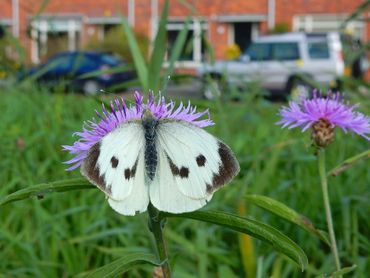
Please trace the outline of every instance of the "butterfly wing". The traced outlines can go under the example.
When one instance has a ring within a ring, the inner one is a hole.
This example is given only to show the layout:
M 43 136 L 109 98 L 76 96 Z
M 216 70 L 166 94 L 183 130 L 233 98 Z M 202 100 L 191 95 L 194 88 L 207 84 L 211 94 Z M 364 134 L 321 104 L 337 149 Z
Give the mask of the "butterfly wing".
M 145 141 L 142 126 L 139 122 L 128 122 L 123 124 L 102 138 L 102 140 L 91 147 L 87 156 L 81 166 L 81 173 L 92 183 L 104 192 L 108 196 L 108 201 L 112 208 L 124 215 L 133 215 L 137 211 L 145 211 L 149 201 L 148 188 L 145 182 L 144 173 L 144 147 Z
M 228 146 L 213 136 L 202 129 L 183 121 L 167 121 L 160 122 L 157 129 L 157 143 L 158 163 L 156 175 L 154 180 L 150 187 L 150 199 L 154 206 L 161 210 L 175 213 L 179 213 L 196 210 L 205 205 L 207 201 L 211 199 L 213 192 L 231 180 L 239 172 L 239 165 L 234 155 Z

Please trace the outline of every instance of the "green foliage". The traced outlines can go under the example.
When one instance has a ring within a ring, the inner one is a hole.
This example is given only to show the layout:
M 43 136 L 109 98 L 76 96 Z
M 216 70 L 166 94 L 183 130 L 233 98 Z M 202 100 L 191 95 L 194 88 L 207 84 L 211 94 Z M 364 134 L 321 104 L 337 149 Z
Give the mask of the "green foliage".
M 35 197 L 40 199 L 45 197 L 43 195 L 55 192 L 64 192 L 74 190 L 91 189 L 95 188 L 84 178 L 76 178 L 72 179 L 65 180 L 46 183 L 28 187 L 25 188 L 8 195 L 3 198 L 0 198 L 0 206 L 10 203 L 30 198 Z
M 141 253 L 131 253 L 127 254 L 121 254 L 121 258 L 120 258 L 97 269 L 87 273 L 82 273 L 76 277 L 97 278 L 106 277 L 104 278 L 113 277 L 117 277 L 128 271 L 134 267 L 144 264 L 150 264 L 155 266 L 159 266 L 161 264 L 157 260 L 155 256 L 151 254 Z
M 148 90 L 157 91 L 162 88 L 164 89 L 163 93 L 166 94 L 165 90 L 167 86 L 168 78 L 172 73 L 174 67 L 174 63 L 178 61 L 185 43 L 188 30 L 188 25 L 189 19 L 187 19 L 185 26 L 178 36 L 175 41 L 173 50 L 168 61 L 169 66 L 166 71 L 166 75 L 162 78 L 161 73 L 165 61 L 165 57 L 167 38 L 166 30 L 169 1 L 165 1 L 164 4 L 155 40 L 154 39 L 153 50 L 147 64 L 142 54 L 138 49 L 138 43 L 130 26 L 126 18 L 122 18 L 122 24 L 127 37 L 128 43 L 142 90 L 146 93 Z
M 315 159 L 310 152 L 308 135 L 302 135 L 299 131 L 285 132 L 274 125 L 279 104 L 272 104 L 260 98 L 262 91 L 258 86 L 252 86 L 236 103 L 227 98 L 213 102 L 197 101 L 198 109 L 209 108 L 216 125 L 207 130 L 229 143 L 241 163 L 241 172 L 233 182 L 215 195 L 204 211 L 169 216 L 165 231 L 171 256 L 170 261 L 175 277 L 244 277 L 248 270 L 243 267 L 236 231 L 250 234 L 264 241 L 254 241 L 258 277 L 311 277 L 331 273 L 336 277 L 351 271 L 361 278 L 369 272 L 370 228 L 368 220 L 369 203 L 368 188 L 370 174 L 363 160 L 365 153 L 352 157 L 368 148 L 367 141 L 354 136 L 351 140 L 338 133 L 336 142 L 328 148 L 328 168 L 338 165 L 347 167 L 355 162 L 359 165 L 329 181 L 337 237 L 344 268 L 338 272 L 333 272 L 330 250 L 319 239 L 322 235 L 318 228 L 326 229 Z M 0 204 L 8 204 L 0 209 L 0 273 L 7 277 L 70 277 L 74 276 L 115 277 L 130 269 L 129 277 L 151 277 L 158 262 L 153 255 L 156 249 L 152 242 L 145 213 L 134 217 L 122 217 L 109 208 L 103 194 L 97 190 L 73 190 L 94 188 L 80 178 L 78 171 L 66 172 L 62 163 L 69 157 L 61 151 L 61 144 L 72 144 L 71 132 L 81 129 L 82 121 L 94 116 L 95 100 L 75 95 L 49 95 L 41 88 L 36 88 L 31 82 L 1 90 L 0 153 Z M 143 90 L 166 88 L 168 79 L 185 43 L 187 28 L 182 29 L 175 43 L 165 75 L 161 76 L 165 47 L 165 21 L 168 7 L 165 3 L 151 57 L 147 60 L 139 39 L 135 35 L 124 18 L 122 26 L 125 34 L 118 46 L 107 46 L 104 50 L 121 51 L 123 56 L 130 52 Z M 244 193 L 249 193 L 249 200 L 242 204 L 247 207 L 248 219 L 234 214 L 238 210 L 235 200 L 243 200 Z M 369 100 L 361 99 L 365 111 L 370 111 Z M 303 273 L 294 265 L 293 261 L 308 268 Z M 269 214 L 253 206 L 251 201 L 274 214 Z M 115 30 L 111 38 L 121 35 L 123 30 Z M 117 50 L 122 43 L 128 41 L 125 50 Z M 291 260 L 275 252 L 274 248 L 287 255 Z M 35 196 L 24 203 L 14 201 Z M 310 218 L 310 224 L 296 210 Z M 300 244 L 300 249 L 287 235 Z M 283 205 L 273 199 L 284 201 Z M 40 184 L 32 187 L 26 187 L 31 184 Z M 305 253 L 309 254 L 308 265 Z M 297 224 L 305 229 L 297 229 Z
M 118 25 L 119 26 L 113 28 L 106 33 L 103 40 L 100 40 L 96 38 L 89 40 L 83 48 L 87 50 L 101 51 L 106 52 L 111 52 L 123 58 L 130 63 L 133 62 L 132 57 L 129 46 L 128 39 L 126 35 L 122 26 Z M 137 47 L 141 54 L 145 57 L 148 52 L 149 46 L 149 39 L 144 35 L 142 33 L 136 32 L 135 35 L 137 42 Z
M 272 30 L 269 30 L 269 33 L 274 34 L 278 34 L 283 33 L 290 32 L 290 28 L 288 23 L 284 22 L 279 22 L 281 23 L 277 23 Z
M 315 228 L 312 222 L 305 216 L 298 213 L 284 204 L 278 201 L 268 197 L 260 195 L 251 194 L 246 196 L 246 197 L 249 202 L 267 210 L 301 227 L 312 234 L 318 237 L 330 246 L 330 244 L 324 232 L 319 230 Z
M 176 215 L 176 214 L 163 213 L 165 216 L 187 218 L 201 221 L 216 224 L 233 230 L 239 232 L 251 235 L 272 245 L 275 249 L 291 258 L 303 271 L 308 263 L 307 257 L 301 248 L 297 245 L 289 238 L 274 228 L 263 223 L 250 219 L 246 217 L 242 217 L 228 213 L 216 211 L 195 211 L 195 212 L 180 214 Z
M 14 40 L 5 28 L 0 25 L 1 30 L 0 32 L 2 35 L 0 38 L 0 80 L 4 78 L 8 77 L 16 72 L 21 66 L 21 62 L 23 58 L 23 51 L 19 47 L 18 41 Z
M 45 194 L 43 199 L 33 198 L 27 201 L 11 203 L 0 208 L 0 272 L 9 277 L 51 277 L 72 276 L 104 266 L 131 252 L 154 253 L 155 249 L 150 242 L 151 235 L 147 228 L 147 218 L 145 214 L 134 217 L 122 217 L 110 209 L 102 193 L 97 190 L 75 190 L 63 193 Z M 241 172 L 236 180 L 214 195 L 206 210 L 215 210 L 236 214 L 235 202 L 243 191 L 252 194 L 261 194 L 278 200 L 309 218 L 317 229 L 326 229 L 316 162 L 309 148 L 309 135 L 296 131 L 285 132 L 273 124 L 277 121 L 276 113 L 280 105 L 270 103 L 260 98 L 245 98 L 238 102 L 223 101 L 220 111 L 216 102 L 194 101 L 200 110 L 209 107 L 213 119 L 217 124 L 207 130 L 224 140 L 235 152 L 241 164 Z M 76 178 L 77 183 L 82 180 L 78 171 L 66 172 L 62 162 L 70 158 L 59 146 L 73 143 L 72 132 L 80 130 L 83 121 L 93 117 L 97 105 L 96 100 L 77 95 L 48 94 L 41 89 L 33 87 L 10 87 L 1 91 L 0 152 L 2 156 L 0 163 L 0 198 L 18 190 L 37 193 L 29 185 Z M 221 227 L 188 219 L 170 217 L 165 230 L 175 277 L 215 277 L 220 273 L 232 273 L 237 277 L 244 276 L 240 255 L 237 234 Z M 355 272 L 358 277 L 370 271 L 366 262 L 368 256 L 370 227 L 368 220 L 369 203 L 368 186 L 370 179 L 367 160 L 357 161 L 356 166 L 329 180 L 333 212 L 336 222 L 335 227 L 344 267 L 357 264 Z M 275 227 L 298 243 L 308 256 L 309 265 L 303 274 L 291 261 L 277 255 L 273 248 L 259 241 L 254 241 L 258 272 L 264 277 L 271 275 L 279 266 L 281 277 L 309 277 L 333 272 L 330 250 L 316 237 L 279 217 L 257 208 L 246 200 L 248 215 L 259 221 Z M 368 143 L 360 137 L 345 135 L 338 131 L 335 143 L 330 146 L 327 152 L 329 170 L 349 157 L 368 149 Z M 147 264 L 130 270 L 130 277 L 144 277 L 152 275 L 153 267 Z M 370 111 L 370 101 L 361 98 L 363 112 Z
M 307 264 L 307 257 L 300 247 L 287 237 L 272 227 L 254 220 L 239 216 L 215 211 L 200 211 L 196 212 L 179 214 L 162 213 L 162 216 L 188 218 L 211 223 L 226 227 L 239 232 L 248 234 L 267 242 L 273 246 L 276 250 L 281 252 L 289 257 L 299 265 L 303 270 Z M 40 199 L 45 197 L 45 194 L 56 192 L 64 192 L 74 190 L 90 189 L 95 188 L 84 179 L 78 178 L 47 183 L 29 187 L 10 194 L 0 200 L 0 206 L 10 203 L 30 198 L 35 196 Z M 103 269 L 110 269 L 107 265 Z M 303 224 L 293 220 L 299 225 Z

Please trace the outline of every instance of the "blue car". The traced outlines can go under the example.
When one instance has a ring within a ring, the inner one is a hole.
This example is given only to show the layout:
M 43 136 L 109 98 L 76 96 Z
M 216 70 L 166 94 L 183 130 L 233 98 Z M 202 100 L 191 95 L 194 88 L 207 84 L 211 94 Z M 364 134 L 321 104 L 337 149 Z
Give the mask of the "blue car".
M 40 83 L 52 86 L 57 86 L 62 82 L 68 88 L 89 95 L 94 95 L 105 89 L 111 91 L 115 86 L 136 78 L 135 72 L 129 68 L 128 64 L 119 58 L 108 53 L 75 51 L 76 52 L 62 52 L 55 55 L 48 59 L 45 63 L 30 69 L 26 72 L 19 75 L 19 79 L 31 78 Z

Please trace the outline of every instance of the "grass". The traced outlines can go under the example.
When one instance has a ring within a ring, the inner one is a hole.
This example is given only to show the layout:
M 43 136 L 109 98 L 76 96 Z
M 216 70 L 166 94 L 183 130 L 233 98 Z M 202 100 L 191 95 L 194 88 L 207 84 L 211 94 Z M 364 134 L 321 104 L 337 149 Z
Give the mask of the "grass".
M 234 102 L 227 101 L 222 103 L 200 101 L 196 103 L 200 109 L 209 107 L 216 125 L 206 129 L 229 144 L 235 152 L 241 164 L 241 172 L 236 180 L 216 194 L 206 208 L 238 213 L 238 202 L 246 204 L 247 215 L 276 227 L 297 242 L 307 254 L 310 262 L 308 269 L 303 273 L 293 263 L 258 240 L 254 240 L 257 277 L 311 277 L 334 271 L 333 259 L 327 246 L 302 229 L 248 203 L 242 197 L 247 193 L 267 195 L 288 205 L 309 218 L 319 229 L 326 230 L 325 217 L 315 159 L 309 144 L 309 135 L 294 131 L 282 130 L 274 124 L 278 119 L 276 114 L 281 104 L 273 103 L 257 98 Z M 155 247 L 147 227 L 147 215 L 143 214 L 136 217 L 122 217 L 110 209 L 102 193 L 97 189 L 47 195 L 44 199 L 33 199 L 0 207 L 0 277 L 72 277 L 82 272 L 102 266 L 124 256 L 129 251 L 154 251 Z M 79 95 L 51 94 L 29 86 L 23 87 L 18 86 L 0 91 L 0 155 L 0 197 L 34 184 L 80 176 L 79 171 L 67 172 L 62 162 L 69 158 L 68 154 L 61 151 L 61 145 L 73 143 L 72 133 L 81 129 L 82 122 L 94 116 L 94 109 L 100 108 L 96 100 Z M 245 273 L 237 234 L 221 227 L 186 219 L 171 219 L 165 227 L 175 277 L 244 277 Z M 364 277 L 370 272 L 368 251 L 370 247 L 369 199 L 368 188 L 370 181 L 369 161 L 363 161 L 337 177 L 328 179 L 338 245 L 343 266 L 358 265 L 353 277 Z M 337 141 L 327 149 L 328 169 L 332 168 L 345 159 L 369 148 L 369 143 L 362 138 L 337 132 Z M 150 277 L 154 266 L 142 266 L 129 272 L 126 277 Z M 370 113 L 370 100 L 361 99 L 363 112 Z

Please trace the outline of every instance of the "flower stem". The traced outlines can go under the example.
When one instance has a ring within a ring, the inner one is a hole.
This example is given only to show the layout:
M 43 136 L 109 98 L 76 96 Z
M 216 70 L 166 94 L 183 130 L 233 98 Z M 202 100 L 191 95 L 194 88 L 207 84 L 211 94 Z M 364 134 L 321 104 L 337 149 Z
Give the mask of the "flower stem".
M 164 239 L 163 230 L 166 220 L 166 218 L 161 217 L 161 216 L 158 210 L 150 203 L 148 207 L 149 221 L 148 225 L 151 232 L 153 233 L 160 261 L 162 262 L 162 266 L 161 266 L 163 274 L 163 278 L 171 278 L 171 272 L 167 251 L 166 244 Z
M 326 218 L 328 229 L 331 245 L 332 252 L 334 257 L 336 267 L 337 271 L 341 269 L 336 240 L 333 225 L 332 215 L 331 212 L 329 196 L 328 192 L 328 188 L 326 172 L 325 157 L 325 151 L 326 150 L 322 149 L 318 151 L 318 164 L 319 172 L 321 183 L 324 204 L 325 208 Z

